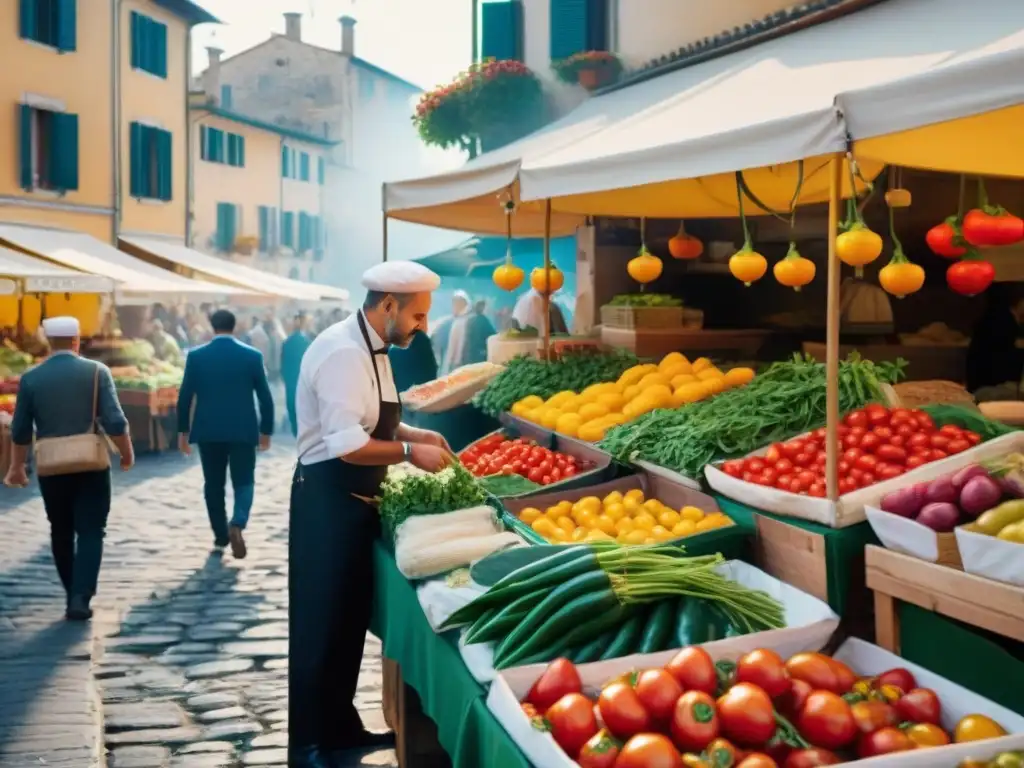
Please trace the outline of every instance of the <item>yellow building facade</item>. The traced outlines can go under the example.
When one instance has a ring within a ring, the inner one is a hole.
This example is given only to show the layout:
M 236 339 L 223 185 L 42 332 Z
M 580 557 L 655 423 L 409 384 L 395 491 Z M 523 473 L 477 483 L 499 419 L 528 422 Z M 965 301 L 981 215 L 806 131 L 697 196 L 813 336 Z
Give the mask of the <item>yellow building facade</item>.
M 189 32 L 192 25 L 217 20 L 190 0 L 6 0 L 0 4 L 0 130 L 0 222 L 66 229 L 88 234 L 107 243 L 116 243 L 117 234 L 162 235 L 184 241 L 188 229 L 189 144 L 187 92 L 189 57 Z

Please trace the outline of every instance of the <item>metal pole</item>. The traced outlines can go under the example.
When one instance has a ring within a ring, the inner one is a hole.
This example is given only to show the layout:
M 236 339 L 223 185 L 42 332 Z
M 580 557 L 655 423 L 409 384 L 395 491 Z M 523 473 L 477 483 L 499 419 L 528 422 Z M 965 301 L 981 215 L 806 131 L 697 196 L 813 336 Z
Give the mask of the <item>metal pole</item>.
M 544 279 L 543 308 L 544 312 L 543 335 L 543 359 L 548 361 L 550 352 L 551 308 L 551 296 L 550 273 L 551 268 L 550 251 L 551 229 L 551 202 L 549 198 L 545 202 L 544 237 L 543 253 L 544 257 Z
M 838 477 L 839 439 L 838 434 L 839 418 L 839 385 L 838 381 L 839 365 L 840 290 L 841 268 L 836 246 L 841 200 L 841 173 L 843 166 L 843 154 L 834 154 L 829 163 L 828 257 L 827 281 L 826 374 L 826 471 L 827 497 L 834 502 L 839 499 Z
M 388 215 L 386 211 L 382 211 L 382 252 L 383 256 L 382 261 L 386 262 L 388 257 Z

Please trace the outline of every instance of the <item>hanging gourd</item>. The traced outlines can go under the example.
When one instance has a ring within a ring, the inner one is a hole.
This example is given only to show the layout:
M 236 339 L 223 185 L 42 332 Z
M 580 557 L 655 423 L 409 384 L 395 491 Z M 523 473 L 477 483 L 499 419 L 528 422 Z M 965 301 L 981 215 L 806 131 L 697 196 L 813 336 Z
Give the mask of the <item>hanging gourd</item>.
M 549 268 L 546 272 L 543 267 L 536 268 L 531 271 L 530 282 L 533 289 L 542 294 L 548 294 L 556 292 L 564 285 L 564 275 L 552 261 Z
M 966 177 L 962 174 L 960 178 L 958 212 L 954 215 L 946 218 L 943 222 L 932 227 L 926 234 L 926 243 L 933 253 L 945 258 L 955 259 L 967 255 L 970 247 L 964 238 L 962 229 L 965 204 Z
M 642 292 L 645 288 L 646 284 L 654 281 L 662 274 L 663 266 L 661 259 L 651 254 L 647 248 L 645 240 L 645 219 L 641 218 L 641 246 L 637 255 L 627 263 L 627 271 L 631 278 L 640 283 Z
M 512 215 L 515 210 L 514 202 L 510 196 L 502 202 L 506 218 L 506 249 L 505 262 L 493 271 L 492 280 L 496 286 L 502 290 L 510 292 L 514 291 L 522 284 L 525 277 L 524 270 L 514 265 L 512 259 Z
M 905 254 L 901 242 L 895 232 L 894 214 L 895 206 L 889 205 L 890 234 L 894 248 L 893 255 L 887 265 L 879 271 L 879 283 L 886 292 L 899 298 L 903 298 L 908 295 L 917 292 L 922 288 L 925 278 L 925 273 L 922 267 L 909 261 Z
M 901 168 L 891 168 L 889 189 L 886 192 L 884 198 L 887 205 L 890 209 L 897 208 L 906 208 L 911 206 L 912 202 L 912 196 L 909 190 L 903 187 L 903 176 Z
M 697 238 L 687 233 L 684 228 L 684 222 L 680 221 L 679 229 L 676 235 L 669 239 L 668 244 L 668 248 L 671 256 L 676 259 L 683 260 L 690 260 L 699 258 L 702 254 L 704 249 L 703 243 Z
M 963 236 L 968 243 L 977 247 L 995 247 L 1015 244 L 1024 240 L 1024 220 L 1010 213 L 1001 206 L 990 204 L 983 179 L 978 178 L 978 206 L 965 214 L 963 222 Z
M 764 256 L 753 250 L 752 241 L 744 212 L 741 174 L 737 171 L 736 176 L 739 215 L 744 235 L 744 243 L 740 250 L 730 257 L 728 265 L 731 274 L 749 287 L 767 272 L 767 261 Z
M 839 259 L 844 263 L 855 268 L 856 277 L 863 277 L 863 266 L 877 260 L 883 249 L 883 242 L 880 236 L 868 228 L 856 203 L 856 180 L 852 155 L 848 155 L 848 165 L 850 172 L 851 192 L 847 202 L 848 217 L 841 227 L 844 231 L 836 238 L 836 252 Z
M 816 275 L 816 267 L 814 262 L 800 255 L 795 242 L 795 217 L 804 177 L 804 166 L 802 160 L 798 165 L 798 179 L 790 210 L 790 227 L 791 239 L 788 251 L 784 258 L 773 266 L 773 274 L 777 282 L 784 286 L 793 288 L 797 293 L 804 286 L 810 283 Z

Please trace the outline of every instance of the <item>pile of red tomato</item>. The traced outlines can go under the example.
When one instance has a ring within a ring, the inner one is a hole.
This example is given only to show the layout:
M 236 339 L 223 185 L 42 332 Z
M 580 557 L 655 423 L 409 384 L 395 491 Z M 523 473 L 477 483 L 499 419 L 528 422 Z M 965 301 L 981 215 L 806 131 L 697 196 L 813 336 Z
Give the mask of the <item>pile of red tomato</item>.
M 936 426 L 930 415 L 920 409 L 890 408 L 873 404 L 847 414 L 838 430 L 842 451 L 839 463 L 839 492 L 843 494 L 896 477 L 925 464 L 965 451 L 981 442 L 981 435 L 954 425 Z M 748 482 L 814 497 L 825 497 L 826 429 L 821 428 L 803 437 L 771 445 L 763 456 L 727 461 L 721 467 L 725 473 Z
M 785 661 L 772 650 L 756 649 L 734 662 L 715 662 L 703 648 L 686 647 L 664 668 L 649 669 L 613 680 L 602 688 L 596 702 L 585 696 L 577 669 L 566 658 L 553 661 L 532 687 L 521 706 L 536 728 L 549 731 L 561 748 L 583 768 L 812 768 L 909 750 L 998 737 L 1006 731 L 985 715 L 969 715 L 961 720 L 952 736 L 941 727 L 941 703 L 933 690 L 919 687 L 911 671 L 899 667 L 872 678 L 860 678 L 844 663 L 819 653 L 798 653 Z
M 545 448 L 526 438 L 510 439 L 496 432 L 466 448 L 459 456 L 461 463 L 477 477 L 499 474 L 517 474 L 539 485 L 548 485 L 572 477 L 585 468 L 575 457 Z

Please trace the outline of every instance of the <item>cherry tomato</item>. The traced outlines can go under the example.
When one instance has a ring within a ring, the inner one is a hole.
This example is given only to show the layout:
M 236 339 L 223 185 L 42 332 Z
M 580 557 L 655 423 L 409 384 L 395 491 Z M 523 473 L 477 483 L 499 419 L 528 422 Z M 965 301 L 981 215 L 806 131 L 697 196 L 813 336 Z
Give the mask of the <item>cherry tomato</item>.
M 883 685 L 892 685 L 904 692 L 908 692 L 918 687 L 915 679 L 912 673 L 908 670 L 904 668 L 893 668 L 882 673 L 875 678 L 874 684 L 877 688 Z
M 810 465 L 813 459 L 812 455 L 806 452 L 802 452 L 795 455 L 792 460 L 797 467 L 806 467 Z
M 615 764 L 615 768 L 683 768 L 682 757 L 667 737 L 660 734 L 648 733 L 642 733 L 629 739 L 623 747 Z
M 827 491 L 826 486 L 822 483 L 816 482 L 810 486 L 807 492 L 809 497 L 820 498 L 825 498 Z
M 684 752 L 700 752 L 719 735 L 720 726 L 714 699 L 708 694 L 701 691 L 688 691 L 680 696 L 675 704 L 669 727 L 673 742 Z
M 800 440 L 792 440 L 782 444 L 781 449 L 784 455 L 791 459 L 804 451 L 804 442 Z
M 768 695 L 758 687 L 745 682 L 734 685 L 717 700 L 718 716 L 723 734 L 732 741 L 740 745 L 755 747 L 765 744 L 774 734 L 776 726 L 772 702 Z
M 767 463 L 773 465 L 777 463 L 780 458 L 782 458 L 782 448 L 780 443 L 774 443 L 768 448 L 763 457 L 763 460 Z
M 904 474 L 904 469 L 897 465 L 888 464 L 879 466 L 876 473 L 879 480 L 887 480 Z
M 949 436 L 939 433 L 930 435 L 929 443 L 932 448 L 940 450 L 947 450 L 950 440 Z
M 949 454 L 945 450 L 937 449 L 933 449 L 928 452 L 929 461 L 937 461 L 946 458 Z
M 847 414 L 843 421 L 848 427 L 862 427 L 867 425 L 868 421 L 867 414 L 862 410 L 857 410 Z
M 896 436 L 900 436 L 908 439 L 918 433 L 916 424 L 908 423 L 902 423 L 896 427 Z
M 851 492 L 857 489 L 857 484 L 851 477 L 841 477 L 839 480 L 839 488 L 840 496 Z
M 553 478 L 550 474 L 546 474 L 542 476 L 540 483 L 542 485 L 549 485 L 553 482 Z
M 545 719 L 550 723 L 552 736 L 555 740 L 570 757 L 575 758 L 583 746 L 599 731 L 591 702 L 587 697 L 579 693 L 569 693 L 561 698 L 545 712 Z
M 885 727 L 870 734 L 862 735 L 858 743 L 858 755 L 862 758 L 866 758 L 914 749 L 916 745 L 904 732 L 894 727 Z
M 665 667 L 686 691 L 695 690 L 704 692 L 713 696 L 718 686 L 718 677 L 714 662 L 711 657 L 704 649 L 697 646 L 691 646 L 681 649 Z
M 612 734 L 621 739 L 626 739 L 649 728 L 650 724 L 650 717 L 641 702 L 636 692 L 627 682 L 617 682 L 605 687 L 601 692 L 598 699 L 598 705 L 602 720 Z
M 877 478 L 873 473 L 869 472 L 863 472 L 861 478 L 859 487 L 863 488 L 871 486 L 877 482 Z
M 856 465 L 857 460 L 864 454 L 859 448 L 848 448 L 843 454 L 842 459 L 850 465 L 852 466 Z
M 911 412 L 920 427 L 925 430 L 934 431 L 936 427 L 934 421 L 930 415 L 924 411 L 919 409 L 913 409 Z
M 919 454 L 915 454 L 908 457 L 906 464 L 907 469 L 914 469 L 927 463 L 928 463 L 928 458 Z
M 550 475 L 551 482 L 559 482 L 562 478 L 562 470 L 556 467 L 551 470 Z
M 888 409 L 883 406 L 876 404 L 870 404 L 865 409 L 868 421 L 873 426 L 888 425 L 890 416 Z
M 562 474 L 563 480 L 568 478 L 577 475 L 578 469 L 574 464 L 568 464 Z
M 943 746 L 950 743 L 950 739 L 947 733 L 939 726 L 931 723 L 917 723 L 905 729 L 905 733 L 917 747 L 926 747 Z
M 816 690 L 808 696 L 794 724 L 802 735 L 812 744 L 829 749 L 839 749 L 852 742 L 857 734 L 857 727 L 849 704 L 838 695 L 826 690 Z
M 905 463 L 907 457 L 906 453 L 902 448 L 888 444 L 883 444 L 876 449 L 875 454 L 878 459 L 891 463 L 897 464 L 901 464 Z
M 735 676 L 736 681 L 750 683 L 761 688 L 773 699 L 789 692 L 791 686 L 789 677 L 783 659 L 775 651 L 768 649 L 757 649 L 746 654 L 737 660 Z
M 878 447 L 883 443 L 876 435 L 870 433 L 864 435 L 860 440 L 859 446 L 863 452 L 874 453 Z
M 581 679 L 576 668 L 571 661 L 565 658 L 557 658 L 550 663 L 528 692 L 524 700 L 534 706 L 539 712 L 544 712 L 565 695 L 571 693 L 581 693 L 583 688 Z
M 931 723 L 937 725 L 941 723 L 941 705 L 937 695 L 931 689 L 921 688 L 915 688 L 905 693 L 895 704 L 896 711 L 902 720 L 918 723 Z
M 744 468 L 743 462 L 740 460 L 730 460 L 723 463 L 722 470 L 724 472 L 729 476 L 738 478 L 742 476 Z
M 775 485 L 776 488 L 787 491 L 791 490 L 792 483 L 794 478 L 789 474 L 783 475 L 777 478 Z
M 736 768 L 778 768 L 778 763 L 769 756 L 762 753 L 750 753 L 739 763 L 737 764 Z
M 853 449 L 859 446 L 862 435 L 859 435 L 848 433 L 840 441 L 842 449 Z
M 979 434 L 972 431 L 965 431 L 963 434 L 963 438 L 972 446 L 979 444 L 981 441 L 981 437 Z
M 878 460 L 872 455 L 868 454 L 864 454 L 856 461 L 856 466 L 865 472 L 874 472 Z
M 761 473 L 761 484 L 768 486 L 772 486 L 777 481 L 778 473 L 773 467 L 768 467 Z
M 753 458 L 748 460 L 747 464 L 747 468 L 751 473 L 758 474 L 764 471 L 766 465 L 763 459 L 759 458 Z
M 829 750 L 814 748 L 791 752 L 787 757 L 782 768 L 818 768 L 822 766 L 838 765 L 842 763 L 841 759 Z
M 857 677 L 850 667 L 844 663 L 830 656 L 825 656 L 836 676 L 836 688 L 834 692 L 842 695 L 851 691 L 856 683 Z
M 585 743 L 577 759 L 580 768 L 613 768 L 621 750 L 621 745 L 606 729 L 602 729 Z
M 810 685 L 812 689 L 829 691 L 840 693 L 840 683 L 836 670 L 832 665 L 829 658 L 823 654 L 811 652 L 796 653 L 787 660 L 785 666 L 790 677 L 795 680 L 801 680 Z
M 857 702 L 851 705 L 851 712 L 858 730 L 862 733 L 870 733 L 884 727 L 898 725 L 899 718 L 894 708 L 885 702 L 868 700 Z
M 794 467 L 793 462 L 789 459 L 785 457 L 779 459 L 774 468 L 780 475 L 788 473 L 792 471 Z
M 871 433 L 877 437 L 883 442 L 890 440 L 894 434 L 893 430 L 888 426 L 874 426 Z
M 906 446 L 906 437 L 899 434 L 895 434 L 889 439 L 888 444 L 895 447 L 902 449 Z
M 967 440 L 960 438 L 956 439 L 951 439 L 946 450 L 949 455 L 960 453 L 969 449 L 971 445 Z
M 653 668 L 641 672 L 634 687 L 638 697 L 644 708 L 655 721 L 663 723 L 668 721 L 672 716 L 676 708 L 676 702 L 683 693 L 683 689 L 670 672 L 663 668 Z

